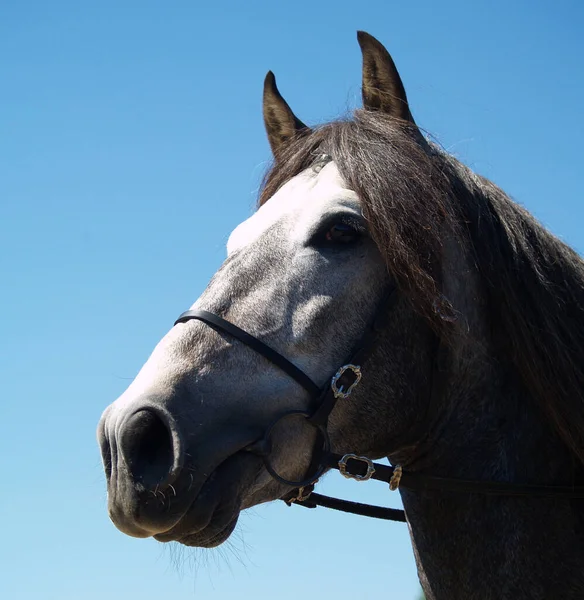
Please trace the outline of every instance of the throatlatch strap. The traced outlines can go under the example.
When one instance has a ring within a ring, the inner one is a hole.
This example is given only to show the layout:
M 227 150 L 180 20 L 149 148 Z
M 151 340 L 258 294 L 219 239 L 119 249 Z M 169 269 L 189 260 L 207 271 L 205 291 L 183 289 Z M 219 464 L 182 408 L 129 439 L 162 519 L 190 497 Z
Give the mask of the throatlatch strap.
M 190 310 L 183 312 L 175 322 L 175 324 L 184 323 L 190 320 L 199 320 L 209 325 L 229 334 L 243 343 L 278 367 L 292 378 L 298 383 L 314 398 L 319 396 L 321 392 L 320 388 L 301 370 L 291 362 L 269 346 L 235 325 L 224 319 L 214 314 L 204 310 Z

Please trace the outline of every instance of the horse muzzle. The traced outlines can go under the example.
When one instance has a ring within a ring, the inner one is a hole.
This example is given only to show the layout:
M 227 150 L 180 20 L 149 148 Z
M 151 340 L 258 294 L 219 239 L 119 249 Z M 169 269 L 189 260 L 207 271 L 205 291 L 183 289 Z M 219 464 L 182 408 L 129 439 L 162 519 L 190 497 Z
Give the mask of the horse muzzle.
M 213 544 L 216 537 L 234 526 L 239 513 L 240 499 L 243 490 L 262 468 L 262 460 L 242 450 L 258 436 L 242 427 L 223 436 L 213 436 L 204 440 L 187 438 L 182 432 L 177 419 L 163 406 L 161 400 L 153 397 L 134 400 L 130 405 L 112 406 L 106 410 L 99 424 L 97 433 L 107 480 L 109 515 L 115 526 L 125 534 L 140 538 L 154 536 L 160 541 L 177 541 L 188 540 L 198 545 Z

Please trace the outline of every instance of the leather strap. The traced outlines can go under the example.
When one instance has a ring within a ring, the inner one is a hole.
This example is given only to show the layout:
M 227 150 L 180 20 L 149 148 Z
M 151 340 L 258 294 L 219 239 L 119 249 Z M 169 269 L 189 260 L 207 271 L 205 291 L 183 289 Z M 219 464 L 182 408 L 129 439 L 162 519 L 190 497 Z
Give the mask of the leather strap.
M 315 508 L 319 506 L 357 515 L 399 522 L 406 522 L 405 512 L 402 510 L 383 507 L 339 499 L 316 493 L 312 493 L 307 499 L 295 502 L 294 505 L 310 508 Z
M 290 361 L 266 344 L 255 337 L 226 320 L 214 314 L 204 310 L 197 309 L 183 312 L 175 322 L 175 324 L 184 323 L 190 320 L 199 320 L 216 329 L 227 333 L 249 347 L 286 373 L 298 383 L 313 397 L 317 397 L 321 392 L 320 387 L 314 383 L 310 377 Z
M 425 474 L 403 471 L 400 478 L 399 486 L 415 491 L 426 491 L 431 490 L 449 492 L 482 494 L 486 495 L 518 497 L 584 498 L 584 486 L 557 486 L 489 481 L 455 479 L 438 477 Z M 387 483 L 391 481 L 396 471 L 395 467 L 369 461 L 375 470 L 369 478 Z M 367 459 L 359 457 L 359 459 L 347 459 L 345 468 L 350 474 L 362 477 L 367 473 Z M 339 470 L 343 456 L 331 453 L 323 457 L 328 467 Z

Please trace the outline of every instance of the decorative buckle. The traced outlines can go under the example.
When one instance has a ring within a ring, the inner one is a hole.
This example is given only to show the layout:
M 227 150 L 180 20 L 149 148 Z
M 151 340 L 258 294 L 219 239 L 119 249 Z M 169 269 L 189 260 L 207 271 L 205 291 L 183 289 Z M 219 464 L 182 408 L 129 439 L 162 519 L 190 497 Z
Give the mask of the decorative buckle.
M 345 399 L 349 397 L 355 387 L 360 381 L 362 377 L 362 373 L 360 367 L 352 364 L 348 364 L 341 367 L 331 380 L 331 388 L 336 399 L 340 398 Z M 348 387 L 347 391 L 343 391 L 343 386 L 337 388 L 337 383 L 342 376 L 347 370 L 352 371 L 356 378 L 354 382 Z
M 353 479 L 360 481 L 366 481 L 370 479 L 375 472 L 375 468 L 372 461 L 366 457 L 353 454 L 345 454 L 338 463 L 340 473 L 346 478 Z M 348 460 L 352 460 L 359 461 L 367 465 L 367 470 L 364 475 L 354 474 L 347 470 L 347 464 Z

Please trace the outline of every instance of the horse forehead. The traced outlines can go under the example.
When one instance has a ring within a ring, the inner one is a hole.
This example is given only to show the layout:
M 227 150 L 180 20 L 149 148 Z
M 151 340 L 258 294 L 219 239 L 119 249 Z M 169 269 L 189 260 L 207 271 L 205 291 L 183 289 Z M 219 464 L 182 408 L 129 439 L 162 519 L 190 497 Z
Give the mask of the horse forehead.
M 356 194 L 347 188 L 336 166 L 332 162 L 325 165 L 318 173 L 310 167 L 289 181 L 253 215 L 234 229 L 227 243 L 227 252 L 231 253 L 248 245 L 260 237 L 266 230 L 279 221 L 286 218 L 300 219 L 308 224 L 317 221 L 321 215 L 333 209 L 336 204 L 357 204 Z

